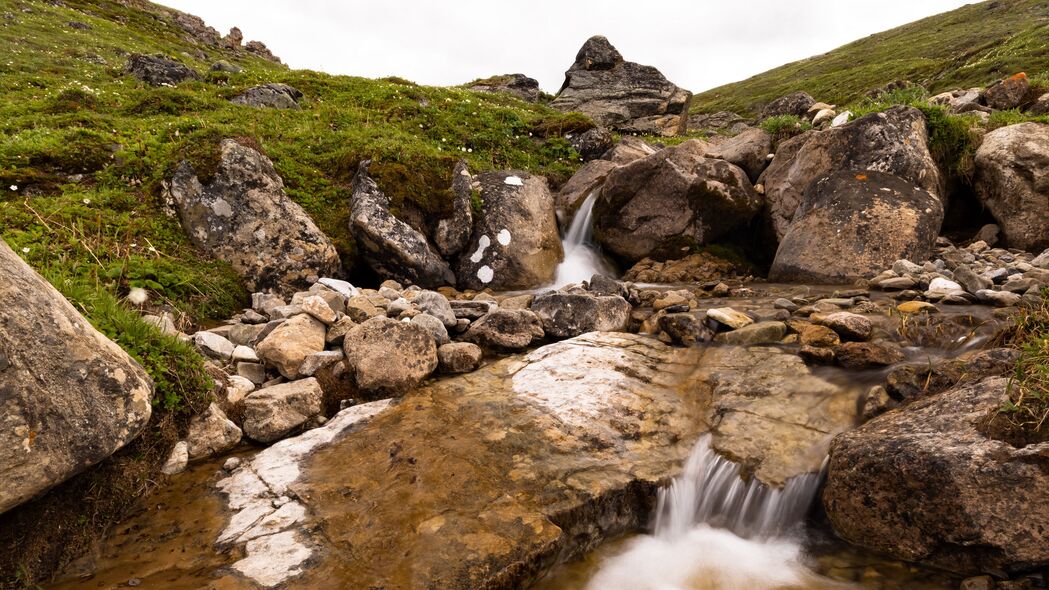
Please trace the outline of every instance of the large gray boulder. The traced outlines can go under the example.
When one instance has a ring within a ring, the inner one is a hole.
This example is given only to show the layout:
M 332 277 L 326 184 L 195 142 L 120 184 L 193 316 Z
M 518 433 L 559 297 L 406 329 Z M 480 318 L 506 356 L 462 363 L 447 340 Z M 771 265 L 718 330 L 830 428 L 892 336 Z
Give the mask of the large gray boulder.
M 686 129 L 691 93 L 669 82 L 656 68 L 626 61 L 604 36 L 596 36 L 589 39 L 579 51 L 574 62 L 567 72 L 564 84 L 550 105 L 559 110 L 582 112 L 601 125 L 622 131 L 671 136 L 681 133 Z
M 354 178 L 351 202 L 350 227 L 365 261 L 380 277 L 429 288 L 455 284 L 455 277 L 448 265 L 427 241 L 425 236 L 392 214 L 389 209 L 390 201 L 368 174 L 369 159 L 361 162 Z
M 463 338 L 468 341 L 494 351 L 505 352 L 522 351 L 544 337 L 544 332 L 541 321 L 535 313 L 529 310 L 521 309 L 514 310 L 494 309 L 472 323 Z
M 283 182 L 269 159 L 255 150 L 231 140 L 223 140 L 220 145 L 221 156 L 214 176 L 204 184 L 188 162 L 181 163 L 172 178 L 170 190 L 185 230 L 192 243 L 214 257 L 227 262 L 240 274 L 251 291 L 275 291 L 286 295 L 308 287 L 321 277 L 341 275 L 342 267 L 333 243 L 317 226 L 301 207 L 290 199 L 284 191 Z
M 837 171 L 877 171 L 895 175 L 920 187 L 939 199 L 944 196 L 943 179 L 929 151 L 925 116 L 913 107 L 898 106 L 881 113 L 873 113 L 845 125 L 809 135 L 790 146 L 782 146 L 762 178 L 766 193 L 766 214 L 777 239 L 782 239 L 791 223 L 806 191 L 813 182 Z
M 188 80 L 201 80 L 202 78 L 199 73 L 185 65 L 160 54 L 154 55 L 132 54 L 125 65 L 125 72 L 142 81 L 154 86 L 174 86 Z
M 979 198 L 997 220 L 1007 245 L 1011 247 L 1037 252 L 1049 247 L 1049 125 L 1030 122 L 1000 128 L 987 134 L 976 154 L 976 190 Z
M 690 140 L 677 146 L 668 148 L 615 169 L 609 172 L 594 207 L 594 236 L 608 252 L 632 264 L 646 257 L 679 254 L 682 247 L 716 241 L 736 228 L 749 222 L 761 209 L 762 199 L 752 186 L 745 172 L 727 161 L 705 157 L 710 146 L 699 140 Z
M 473 233 L 467 248 L 461 254 L 457 270 L 458 286 L 462 289 L 479 289 L 509 290 L 533 288 L 553 282 L 557 266 L 564 256 L 556 220 L 554 199 L 545 178 L 518 171 L 503 171 L 480 174 L 476 178 L 483 203 L 481 215 L 474 221 Z
M 985 425 L 1008 398 L 1008 378 L 992 377 L 926 398 L 872 420 L 860 428 L 836 436 L 831 446 L 823 504 L 834 530 L 849 542 L 909 561 L 926 561 L 957 572 L 1024 571 L 1049 566 L 1049 500 L 1044 491 L 1049 488 L 1049 443 L 1032 444 L 1019 448 L 987 435 Z
M 869 278 L 890 267 L 897 260 L 926 260 L 932 253 L 944 216 L 943 206 L 934 195 L 901 178 L 886 173 L 842 171 L 821 179 L 810 186 L 777 250 L 769 275 L 771 280 L 825 283 L 847 283 L 862 277 Z
M 554 291 L 535 297 L 530 308 L 541 320 L 545 334 L 560 338 L 568 338 L 595 331 L 625 331 L 630 320 L 630 315 L 633 308 L 623 297 L 617 295 L 607 296 L 599 296 L 582 293 L 567 293 Z
M 34 497 L 111 455 L 138 436 L 150 419 L 153 384 L 143 369 L 122 349 L 93 328 L 65 299 L 0 239 L 0 482 L 0 514 Z
M 348 365 L 354 372 L 357 386 L 370 395 L 378 393 L 391 394 L 401 394 L 417 385 L 437 368 L 438 362 L 436 342 L 430 332 L 423 326 L 415 323 L 401 322 L 383 317 L 376 317 L 368 320 L 355 327 L 346 334 L 343 345 Z
M 249 88 L 229 101 L 233 103 L 260 108 L 267 108 L 301 110 L 301 107 L 298 102 L 303 96 L 302 92 L 286 84 L 278 83 L 269 83 Z

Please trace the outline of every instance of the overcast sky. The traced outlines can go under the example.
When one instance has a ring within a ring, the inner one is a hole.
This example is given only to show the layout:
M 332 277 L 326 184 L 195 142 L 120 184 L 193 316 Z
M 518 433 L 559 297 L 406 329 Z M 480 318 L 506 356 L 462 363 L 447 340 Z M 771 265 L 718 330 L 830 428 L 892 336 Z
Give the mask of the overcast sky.
M 788 62 L 824 52 L 856 39 L 969 3 L 956 0 L 880 0 L 874 3 L 851 0 L 665 0 L 644 2 L 613 0 L 367 0 L 164 0 L 160 3 L 200 16 L 223 34 L 234 25 L 242 30 L 246 40 L 261 40 L 290 67 L 369 77 L 396 75 L 429 85 L 452 85 L 495 74 L 520 72 L 538 79 L 544 91 L 557 92 L 578 48 L 591 35 L 604 34 L 628 60 L 658 67 L 672 82 L 696 92 L 751 76 Z

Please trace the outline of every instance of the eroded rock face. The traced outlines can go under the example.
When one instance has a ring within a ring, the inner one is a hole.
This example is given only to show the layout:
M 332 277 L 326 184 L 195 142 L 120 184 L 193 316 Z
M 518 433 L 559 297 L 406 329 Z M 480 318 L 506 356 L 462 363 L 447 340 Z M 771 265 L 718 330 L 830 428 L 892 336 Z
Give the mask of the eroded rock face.
M 182 162 L 173 176 L 170 189 L 186 232 L 193 244 L 215 257 L 231 264 L 252 291 L 272 290 L 284 294 L 307 288 L 320 277 L 341 275 L 342 267 L 334 245 L 299 205 L 293 202 L 284 191 L 282 181 L 269 159 L 256 151 L 231 140 L 223 140 L 220 145 L 221 159 L 213 179 L 203 185 L 188 162 Z
M 202 80 L 200 74 L 187 66 L 163 55 L 152 55 L 132 54 L 125 66 L 125 72 L 144 82 L 154 86 L 174 86 L 188 80 Z
M 230 100 L 230 102 L 260 108 L 268 108 L 302 110 L 298 102 L 303 96 L 302 92 L 286 84 L 278 83 L 269 83 L 250 88 Z
M 691 102 L 691 93 L 670 83 L 656 68 L 625 61 L 605 37 L 596 36 L 589 39 L 579 51 L 573 64 L 566 73 L 566 80 L 560 91 L 551 103 L 554 108 L 564 111 L 579 111 L 589 116 L 601 125 L 618 130 L 669 136 L 683 132 L 687 124 L 688 109 Z
M 807 190 L 817 180 L 838 171 L 879 172 L 895 175 L 923 189 L 940 200 L 944 194 L 942 177 L 928 149 L 928 137 L 924 115 L 915 108 L 899 106 L 880 113 L 873 113 L 847 124 L 792 140 L 790 145 L 784 144 L 762 177 L 766 192 L 766 217 L 778 240 L 784 237 L 800 206 Z
M 554 198 L 550 191 L 545 178 L 518 171 L 504 171 L 480 174 L 475 178 L 480 184 L 480 195 L 483 203 L 481 216 L 475 220 L 473 234 L 466 249 L 461 253 L 457 274 L 459 288 L 506 290 L 533 288 L 553 282 L 558 263 L 563 259 L 563 251 L 556 221 Z
M 1044 492 L 1049 486 L 1049 442 L 1017 448 L 981 433 L 981 426 L 1007 399 L 1007 378 L 995 377 L 955 388 L 888 413 L 834 439 L 822 501 L 835 531 L 848 541 L 910 561 L 927 561 L 957 572 L 1010 571 L 1044 568 L 1049 562 L 1049 503 Z
M 609 172 L 594 207 L 594 223 L 595 237 L 608 252 L 631 263 L 649 256 L 665 257 L 669 254 L 679 254 L 681 248 L 693 244 L 704 244 L 718 239 L 737 227 L 747 223 L 762 207 L 762 197 L 755 192 L 743 170 L 727 161 L 705 157 L 709 146 L 700 140 L 690 140 L 677 146 L 665 149 Z
M 389 212 L 390 201 L 368 174 L 369 161 L 362 161 L 353 180 L 350 227 L 366 263 L 382 278 L 429 288 L 455 284 L 455 277 L 447 263 L 428 243 L 425 236 Z
M 770 279 L 781 281 L 809 281 L 817 283 L 847 283 L 857 278 L 874 276 L 900 259 L 924 260 L 930 257 L 943 220 L 943 207 L 938 198 L 906 180 L 885 173 L 844 171 L 819 180 L 810 186 L 778 248 L 770 273 Z
M 985 136 L 975 158 L 977 168 L 976 189 L 979 197 L 996 219 L 1008 246 L 1036 252 L 1049 247 L 1049 125 L 1030 122 L 996 129 Z
M 0 514 L 26 501 L 111 455 L 135 438 L 150 420 L 153 384 L 143 369 L 117 345 L 101 334 L 66 301 L 64 297 L 0 240 L 0 481 Z

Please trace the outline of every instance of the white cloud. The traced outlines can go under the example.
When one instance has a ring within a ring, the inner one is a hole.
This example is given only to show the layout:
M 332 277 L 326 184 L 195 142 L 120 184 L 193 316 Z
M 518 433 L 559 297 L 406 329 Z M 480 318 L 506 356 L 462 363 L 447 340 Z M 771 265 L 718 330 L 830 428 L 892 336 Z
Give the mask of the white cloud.
M 586 38 L 596 34 L 605 34 L 628 60 L 658 67 L 671 81 L 696 92 L 751 76 L 781 64 L 831 50 L 847 42 L 966 4 L 958 0 L 881 0 L 875 8 L 869 3 L 822 0 L 756 0 L 729 2 L 674 0 L 645 4 L 603 1 L 530 0 L 524 1 L 461 0 L 454 2 L 407 0 L 380 2 L 313 0 L 163 0 L 163 4 L 197 15 L 222 32 L 237 25 L 248 39 L 262 40 L 290 66 L 367 77 L 397 75 L 425 84 L 452 85 L 495 74 L 521 72 L 538 79 L 545 90 L 555 92 L 563 81 L 563 73 Z

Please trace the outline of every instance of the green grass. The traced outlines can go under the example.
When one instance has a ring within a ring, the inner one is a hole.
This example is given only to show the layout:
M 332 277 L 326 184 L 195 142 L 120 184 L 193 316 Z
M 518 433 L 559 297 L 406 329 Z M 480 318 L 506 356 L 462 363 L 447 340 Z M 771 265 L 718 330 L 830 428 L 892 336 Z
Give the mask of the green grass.
M 1004 434 L 1003 438 L 1019 445 L 1049 440 L 1049 290 L 1044 293 L 1039 305 L 1021 308 L 1002 343 L 1020 350 L 1021 354 L 1009 386 L 1010 399 L 1004 403 L 991 423 L 997 422 L 995 430 Z
M 857 102 L 869 91 L 898 80 L 906 80 L 925 87 L 934 93 L 955 89 L 987 85 L 998 79 L 1025 70 L 1037 84 L 1049 71 L 1049 7 L 1039 0 L 1000 0 L 973 4 L 858 40 L 826 53 L 788 64 L 744 80 L 696 94 L 692 103 L 694 112 L 732 111 L 742 114 L 757 114 L 763 105 L 777 98 L 798 90 L 806 91 L 818 100 L 839 105 Z
M 800 134 L 808 130 L 812 129 L 812 124 L 800 117 L 792 115 L 778 115 L 767 118 L 761 122 L 760 127 L 772 137 L 775 144 Z

